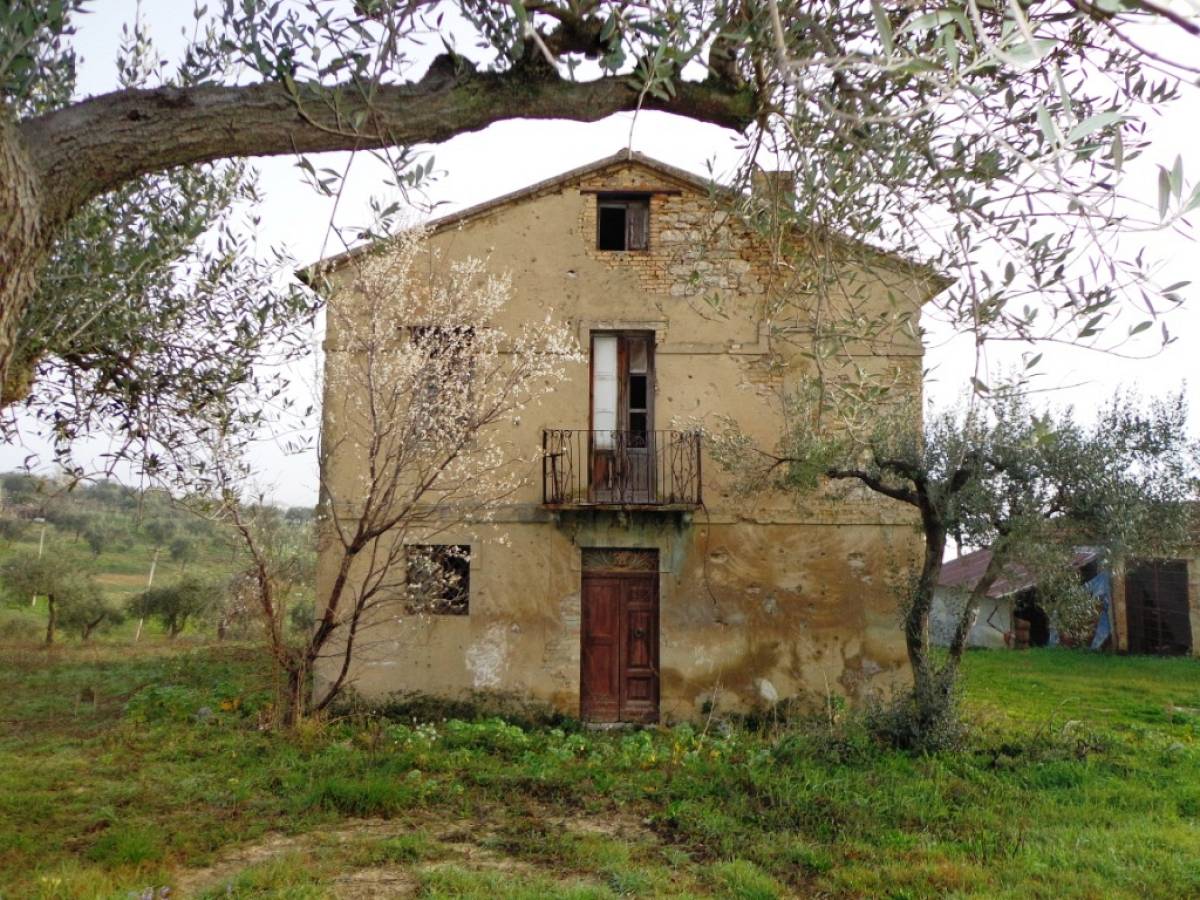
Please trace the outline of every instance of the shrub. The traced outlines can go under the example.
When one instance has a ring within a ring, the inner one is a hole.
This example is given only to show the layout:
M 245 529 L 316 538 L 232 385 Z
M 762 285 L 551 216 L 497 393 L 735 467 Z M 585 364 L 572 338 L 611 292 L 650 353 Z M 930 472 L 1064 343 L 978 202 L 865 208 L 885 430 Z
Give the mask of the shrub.
M 148 590 L 134 598 L 130 607 L 132 614 L 141 617 L 155 617 L 161 622 L 171 638 L 176 637 L 186 626 L 189 620 L 203 616 L 215 607 L 219 592 L 216 587 L 193 577 L 185 577 L 172 585 Z
M 923 753 L 959 749 L 967 738 L 967 727 L 961 716 L 961 691 L 956 687 L 946 691 L 935 691 L 921 703 L 911 689 L 885 700 L 872 700 L 865 707 L 864 721 L 871 734 L 889 747 Z
M 193 561 L 195 557 L 195 548 L 193 542 L 187 538 L 179 537 L 171 541 L 169 548 L 169 554 L 172 561 L 179 563 L 182 569 L 189 562 Z
M 100 527 L 94 526 L 88 528 L 83 535 L 93 556 L 98 557 L 104 550 L 108 543 L 108 537 Z
M 315 626 L 315 608 L 310 598 L 306 603 L 303 598 L 301 602 L 293 603 L 288 612 L 288 622 L 293 631 L 300 635 L 307 636 Z
M 27 523 L 19 519 L 5 517 L 0 519 L 0 540 L 9 541 L 14 541 L 19 539 L 27 532 Z

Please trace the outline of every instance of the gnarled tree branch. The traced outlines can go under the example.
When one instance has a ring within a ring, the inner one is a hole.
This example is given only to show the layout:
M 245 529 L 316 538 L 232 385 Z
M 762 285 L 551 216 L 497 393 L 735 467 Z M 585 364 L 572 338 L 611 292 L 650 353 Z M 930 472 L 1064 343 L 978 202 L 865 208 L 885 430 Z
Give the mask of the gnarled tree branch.
M 366 97 L 360 86 L 269 83 L 250 85 L 127 90 L 101 95 L 21 123 L 17 130 L 45 186 L 45 218 L 51 227 L 61 226 L 83 203 L 138 176 L 176 166 L 233 157 L 273 155 L 440 142 L 461 133 L 479 130 L 500 120 L 521 118 L 593 121 L 638 107 L 639 93 L 626 77 L 614 76 L 578 83 L 554 76 L 535 78 L 518 69 L 500 73 L 477 73 L 444 55 L 415 83 L 378 85 Z M 671 99 L 645 97 L 643 106 L 737 129 L 750 125 L 756 107 L 752 93 L 712 81 L 681 83 Z

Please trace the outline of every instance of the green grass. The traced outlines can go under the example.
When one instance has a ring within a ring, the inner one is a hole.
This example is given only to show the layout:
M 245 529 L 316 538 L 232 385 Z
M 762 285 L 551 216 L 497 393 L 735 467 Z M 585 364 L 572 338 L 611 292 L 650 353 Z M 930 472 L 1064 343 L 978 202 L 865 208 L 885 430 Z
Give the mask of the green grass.
M 816 894 L 840 897 L 1175 897 L 1200 895 L 1200 661 L 1101 656 L 1069 651 L 971 653 L 964 670 L 973 736 L 964 752 L 916 756 L 878 748 L 858 727 L 795 723 L 767 735 L 736 730 L 726 736 L 689 727 L 621 733 L 592 733 L 560 728 L 523 729 L 495 720 L 420 725 L 340 720 L 281 735 L 258 729 L 270 697 L 260 657 L 248 647 L 106 640 L 90 647 L 0 647 L 0 897 L 116 897 L 167 885 L 188 885 L 191 896 L 329 897 L 343 878 L 391 871 L 424 897 L 534 897 L 705 896 L 763 898 Z M 214 865 L 206 883 L 197 870 Z

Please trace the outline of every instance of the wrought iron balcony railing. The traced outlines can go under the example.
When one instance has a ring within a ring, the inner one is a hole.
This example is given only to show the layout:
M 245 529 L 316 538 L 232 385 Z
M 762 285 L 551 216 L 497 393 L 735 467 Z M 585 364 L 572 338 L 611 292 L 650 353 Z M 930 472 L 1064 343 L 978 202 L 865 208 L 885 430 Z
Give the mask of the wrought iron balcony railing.
M 701 504 L 701 435 L 697 432 L 669 431 L 635 431 L 546 429 L 543 433 L 543 501 L 546 505 L 560 507 L 646 506 L 668 507 L 693 507 Z

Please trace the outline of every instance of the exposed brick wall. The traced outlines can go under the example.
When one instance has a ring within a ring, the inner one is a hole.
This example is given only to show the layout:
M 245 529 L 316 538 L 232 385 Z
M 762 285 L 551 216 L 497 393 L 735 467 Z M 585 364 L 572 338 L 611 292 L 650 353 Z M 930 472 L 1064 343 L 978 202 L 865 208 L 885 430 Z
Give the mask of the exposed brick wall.
M 651 193 L 650 200 L 648 249 L 639 251 L 599 251 L 595 245 L 597 206 L 593 194 L 586 194 L 590 202 L 581 203 L 580 232 L 591 257 L 607 265 L 635 273 L 641 288 L 650 294 L 675 297 L 731 299 L 736 296 L 751 298 L 765 296 L 772 284 L 773 268 L 769 252 L 750 230 L 710 198 L 688 187 L 648 178 L 645 170 L 630 166 L 581 183 L 584 191 L 608 191 L 669 190 L 677 193 Z

